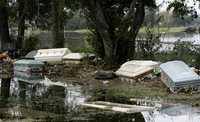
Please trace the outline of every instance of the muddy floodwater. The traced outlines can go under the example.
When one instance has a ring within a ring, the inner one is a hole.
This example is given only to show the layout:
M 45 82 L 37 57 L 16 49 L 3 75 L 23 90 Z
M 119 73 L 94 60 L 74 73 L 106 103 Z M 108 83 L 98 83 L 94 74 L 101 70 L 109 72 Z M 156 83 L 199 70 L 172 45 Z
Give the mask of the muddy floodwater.
M 160 46 L 160 51 L 164 51 L 173 50 L 174 46 L 175 43 L 179 41 L 180 42 L 189 42 L 193 45 L 200 45 L 200 34 L 198 33 L 190 33 L 184 32 L 180 32 L 178 33 L 162 33 L 160 37 L 161 47 Z M 140 40 L 144 39 L 145 35 L 144 34 L 140 34 L 138 37 L 138 39 L 142 39 Z
M 56 122 L 200 122 L 200 109 L 191 107 L 190 105 L 177 104 L 173 105 L 165 105 L 157 110 L 149 112 L 144 112 L 140 113 L 132 114 L 119 113 L 111 111 L 106 111 L 88 108 L 84 108 L 79 105 L 92 97 L 88 90 L 77 84 L 68 84 L 60 82 L 53 82 L 47 79 L 43 79 L 39 82 L 35 84 L 30 84 L 20 81 L 16 79 L 12 79 L 9 91 L 6 91 L 11 95 L 8 97 L 0 97 L 0 122 L 33 122 L 41 122 L 45 121 Z

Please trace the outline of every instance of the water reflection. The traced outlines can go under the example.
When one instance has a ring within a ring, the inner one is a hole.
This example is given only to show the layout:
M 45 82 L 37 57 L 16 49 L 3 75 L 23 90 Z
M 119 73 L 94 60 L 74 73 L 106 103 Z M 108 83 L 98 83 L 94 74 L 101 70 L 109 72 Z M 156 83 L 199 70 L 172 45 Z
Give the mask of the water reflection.
M 179 40 L 182 41 L 186 41 L 193 42 L 195 44 L 200 44 L 200 34 L 198 33 L 192 33 L 180 32 L 178 33 L 162 33 L 160 39 L 161 42 L 170 43 L 174 43 Z M 143 33 L 144 34 L 139 34 L 137 38 L 140 39 L 144 39 L 146 35 Z
M 89 96 L 87 94 L 83 94 L 81 86 L 77 85 L 67 84 L 60 82 L 53 82 L 48 79 L 43 79 L 35 84 L 30 84 L 16 79 L 10 81 L 10 87 L 6 94 L 9 94 L 9 98 L 5 100 L 5 98 L 0 98 L 0 121 L 4 120 L 9 121 L 51 121 L 55 121 L 80 122 L 139 122 L 196 122 L 200 122 L 200 115 L 198 109 L 195 109 L 190 106 L 180 105 L 170 107 L 166 107 L 158 111 L 149 112 L 145 112 L 133 114 L 118 113 L 110 111 L 102 111 L 95 109 L 83 108 L 79 106 L 81 102 L 82 103 L 86 101 Z M 0 82 L 3 87 L 2 83 L 4 82 Z
M 200 42 L 200 34 L 198 33 L 191 33 L 182 32 L 178 33 L 170 33 L 162 34 L 161 38 L 161 42 L 169 42 L 173 43 L 177 41 L 177 40 L 186 41 L 193 42 L 194 44 L 198 44 L 199 46 Z
M 51 113 L 52 114 L 66 114 L 70 111 L 68 110 L 73 110 L 81 103 L 85 101 L 87 97 L 86 96 L 81 94 L 81 87 L 77 85 L 78 86 L 70 85 L 64 85 L 63 86 L 61 82 L 56 82 L 46 81 L 45 79 L 41 79 L 41 81 L 35 84 L 30 84 L 17 79 L 18 78 L 13 78 L 15 79 L 10 82 L 3 82 L 6 80 L 1 80 L 1 96 L 5 96 L 5 94 L 8 98 L 10 94 L 10 97 L 9 106 L 6 105 L 7 103 L 2 101 L 6 100 L 3 98 L 1 98 L 0 119 L 5 118 L 12 118 L 17 116 L 17 119 L 21 118 L 22 115 L 27 115 L 26 110 L 30 110 L 29 113 L 31 113 L 35 111 L 39 111 L 47 114 Z
M 72 109 L 68 109 L 68 111 L 73 111 L 71 110 L 76 111 L 78 111 L 79 106 L 78 108 L 78 106 L 79 104 L 84 102 L 89 96 L 84 96 L 80 93 L 82 93 L 81 90 L 81 86 L 77 86 L 75 87 L 72 85 L 70 83 L 65 91 L 65 106 L 70 106 L 68 107 Z
M 160 40 L 162 43 L 161 42 L 161 47 L 160 51 L 164 51 L 173 50 L 174 46 L 174 43 L 178 41 L 186 42 L 190 42 L 195 45 L 200 45 L 200 34 L 198 33 L 192 33 L 181 32 L 177 33 L 162 33 L 160 39 Z M 141 40 L 145 39 L 144 36 L 145 38 L 145 34 L 139 34 L 138 37 L 138 39 L 142 39 Z
M 160 111 L 146 112 L 142 112 L 142 113 L 144 117 L 146 122 L 200 122 L 200 116 L 199 112 L 197 108 L 194 108 L 188 105 L 175 105 L 177 106 L 173 106 L 161 109 Z
M 130 114 L 116 113 L 108 111 L 99 111 L 99 110 L 83 108 L 79 106 L 81 102 L 82 103 L 86 101 L 89 96 L 82 93 L 81 86 L 78 85 L 66 84 L 59 82 L 53 82 L 48 79 L 43 79 L 35 84 L 31 84 L 26 81 L 26 82 L 21 81 L 16 78 L 10 82 L 10 87 L 7 94 L 10 94 L 9 100 L 5 102 L 2 102 L 3 99 L 0 100 L 0 120 L 17 121 L 61 121 L 80 122 L 84 121 L 91 122 L 103 122 L 101 121 L 110 122 L 122 122 L 124 121 L 129 122 L 133 122 L 133 120 L 137 122 L 144 122 L 144 120 L 141 113 L 135 114 Z M 33 83 L 33 81 L 30 82 Z

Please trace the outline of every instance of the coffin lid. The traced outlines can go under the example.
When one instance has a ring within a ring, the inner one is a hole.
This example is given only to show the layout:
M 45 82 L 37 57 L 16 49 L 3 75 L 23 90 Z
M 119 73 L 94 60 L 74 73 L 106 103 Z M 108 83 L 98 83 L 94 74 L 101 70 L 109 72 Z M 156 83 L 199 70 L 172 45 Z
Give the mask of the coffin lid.
M 44 63 L 40 61 L 35 60 L 31 60 L 23 59 L 21 60 L 19 60 L 14 63 L 15 65 L 19 64 L 30 65 L 44 65 Z

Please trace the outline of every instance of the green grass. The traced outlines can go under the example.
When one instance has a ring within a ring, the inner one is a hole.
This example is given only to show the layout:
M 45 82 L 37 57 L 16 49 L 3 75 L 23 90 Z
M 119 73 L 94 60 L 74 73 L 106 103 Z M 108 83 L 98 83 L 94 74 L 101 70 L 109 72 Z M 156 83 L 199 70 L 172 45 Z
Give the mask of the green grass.
M 92 32 L 88 29 L 80 29 L 78 30 L 65 30 L 65 32 L 72 32 L 83 33 L 87 33 L 85 34 L 90 33 Z
M 176 33 L 185 31 L 186 28 L 184 27 L 161 27 L 159 28 L 160 32 L 167 33 Z M 88 29 L 81 29 L 77 30 L 65 30 L 65 32 L 71 32 L 86 33 L 90 33 L 92 32 Z M 37 29 L 32 31 L 34 32 L 32 33 L 37 34 L 43 32 L 47 32 L 51 30 L 43 30 Z M 145 27 L 142 27 L 139 32 L 141 33 L 145 33 Z M 155 29 L 157 29 L 156 27 Z
M 176 33 L 185 31 L 186 28 L 184 27 L 160 27 L 159 30 L 160 32 L 169 33 Z M 71 31 L 75 32 L 84 33 L 88 33 L 92 32 L 88 29 L 81 29 L 77 30 L 65 30 L 65 32 L 73 32 Z M 143 27 L 140 29 L 140 33 L 145 33 L 145 27 Z M 155 29 L 157 29 L 156 27 Z
M 125 101 L 129 101 L 131 97 L 132 98 L 146 98 L 146 97 L 154 99 L 156 98 L 160 98 L 164 100 L 165 101 L 177 102 L 191 104 L 194 106 L 199 106 L 200 104 L 200 94 L 196 93 L 195 94 L 189 93 L 182 93 L 174 94 L 168 91 L 166 86 L 164 84 L 162 87 L 154 86 L 150 86 L 142 84 L 135 83 L 137 84 L 122 84 L 119 86 L 112 87 L 108 88 L 108 100 L 120 100 L 120 97 L 122 102 Z M 160 84 L 162 84 L 162 81 L 160 81 Z
M 75 49 L 71 49 L 73 53 L 74 52 L 85 53 L 95 53 L 95 50 L 92 48 L 88 48 L 90 47 L 86 48 L 81 48 Z
M 186 28 L 184 27 L 160 27 L 159 30 L 161 33 L 176 33 L 185 31 Z M 140 33 L 145 33 L 145 27 L 144 27 L 140 29 Z
M 160 27 L 159 30 L 160 32 L 165 33 L 176 33 L 185 31 L 186 27 Z M 88 33 L 92 32 L 88 29 L 81 29 L 77 30 L 65 30 L 65 32 L 74 32 L 84 33 Z M 139 32 L 141 33 L 145 33 L 146 31 L 145 32 L 145 27 L 142 27 Z M 155 29 L 157 29 L 156 27 Z

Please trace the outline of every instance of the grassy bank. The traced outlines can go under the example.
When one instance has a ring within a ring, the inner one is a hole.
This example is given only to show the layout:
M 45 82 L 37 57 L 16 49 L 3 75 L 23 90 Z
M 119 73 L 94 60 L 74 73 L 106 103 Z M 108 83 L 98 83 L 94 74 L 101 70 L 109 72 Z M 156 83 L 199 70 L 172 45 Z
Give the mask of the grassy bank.
M 84 64 L 77 65 L 73 67 L 71 66 L 73 65 L 67 66 L 63 66 L 65 67 L 62 75 L 59 76 L 59 78 L 54 78 L 57 80 L 66 82 L 68 81 L 77 83 L 83 86 L 82 88 L 85 92 L 90 94 L 91 98 L 89 99 L 92 101 L 106 101 L 124 103 L 131 103 L 130 99 L 132 98 L 141 99 L 147 98 L 155 100 L 156 99 L 160 100 L 160 99 L 167 103 L 184 103 L 191 104 L 194 106 L 199 106 L 200 104 L 200 96 L 199 92 L 192 92 L 190 91 L 178 93 L 175 94 L 169 91 L 169 90 L 160 79 L 160 77 L 148 78 L 144 78 L 146 79 L 142 80 L 134 82 L 122 81 L 118 78 L 116 78 L 112 80 L 107 80 L 105 84 L 104 81 L 106 80 L 96 80 L 94 77 L 94 73 L 95 71 L 103 69 L 104 68 L 98 65 L 86 62 L 82 63 Z M 67 80 L 69 79 L 74 79 L 72 80 Z
M 189 92 L 187 93 L 179 93 L 175 94 L 170 92 L 167 87 L 163 84 L 161 80 L 156 81 L 154 80 L 150 81 L 152 83 L 148 83 L 150 82 L 148 81 L 141 81 L 137 83 L 133 83 L 131 84 L 127 82 L 125 82 L 118 80 L 116 80 L 111 83 L 111 84 L 106 86 L 102 86 L 94 89 L 93 94 L 94 92 L 93 97 L 95 97 L 91 100 L 102 100 L 114 102 L 125 103 L 131 103 L 130 99 L 132 98 L 136 99 L 140 99 L 159 100 L 157 101 L 162 100 L 164 105 L 164 103 L 177 103 L 190 104 L 194 106 L 199 106 L 200 104 L 200 94 L 196 93 Z
M 189 92 L 183 93 L 185 92 L 175 94 L 170 92 L 167 87 L 163 84 L 161 80 L 158 77 L 158 79 L 143 81 L 142 81 L 135 83 L 129 84 L 131 83 L 123 82 L 118 80 L 117 82 L 121 82 L 120 84 L 116 84 L 111 86 L 107 88 L 107 100 L 109 101 L 118 101 L 118 102 L 128 101 L 131 99 L 129 98 L 143 99 L 147 98 L 152 99 L 160 99 L 167 103 L 180 103 L 191 104 L 194 106 L 199 106 L 200 104 L 200 94 L 196 93 Z M 117 100 L 122 100 L 120 101 Z
M 186 27 L 160 27 L 159 30 L 161 33 L 175 33 L 184 32 L 186 29 Z M 141 28 L 139 32 L 141 33 L 145 33 L 146 31 L 145 32 L 145 27 Z M 155 29 L 157 29 L 156 27 Z
M 92 32 L 88 29 L 81 29 L 77 30 L 65 30 L 65 32 L 72 32 L 83 33 L 88 34 L 86 33 L 90 33 Z
M 175 33 L 184 32 L 186 29 L 186 27 L 160 27 L 159 30 L 161 33 Z M 71 32 L 86 33 L 90 33 L 91 31 L 87 29 L 81 29 L 77 30 L 65 30 L 65 32 Z M 145 32 L 145 27 L 142 27 L 139 32 L 141 33 L 145 33 L 146 31 Z M 155 29 L 157 29 L 156 27 Z

